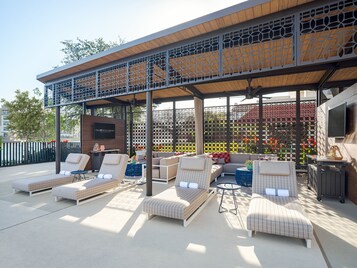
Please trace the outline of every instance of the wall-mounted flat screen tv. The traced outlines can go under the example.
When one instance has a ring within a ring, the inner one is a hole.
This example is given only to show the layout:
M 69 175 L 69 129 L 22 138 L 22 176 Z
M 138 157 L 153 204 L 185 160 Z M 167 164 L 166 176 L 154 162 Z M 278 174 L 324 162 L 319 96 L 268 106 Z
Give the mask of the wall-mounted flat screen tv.
M 115 124 L 105 123 L 94 123 L 94 139 L 115 139 Z
M 347 103 L 344 103 L 336 107 L 332 108 L 328 110 L 328 137 L 342 138 L 345 136 L 346 132 L 346 119 Z

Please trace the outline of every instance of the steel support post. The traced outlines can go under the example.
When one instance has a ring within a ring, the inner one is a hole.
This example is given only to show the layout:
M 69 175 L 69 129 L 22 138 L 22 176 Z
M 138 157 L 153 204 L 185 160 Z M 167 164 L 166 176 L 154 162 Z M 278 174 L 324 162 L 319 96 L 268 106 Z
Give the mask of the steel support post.
M 58 174 L 60 172 L 61 168 L 61 150 L 60 131 L 60 106 L 56 106 L 55 115 L 55 128 L 56 146 L 56 174 Z
M 176 132 L 176 101 L 173 101 L 173 128 L 172 132 L 173 146 L 173 152 L 176 152 L 177 135 Z
M 146 173 L 146 195 L 148 196 L 152 196 L 152 156 L 153 134 L 153 118 L 152 103 L 153 105 L 152 91 L 147 91 L 146 94 L 146 111 L 147 115 L 146 124 Z
M 258 139 L 259 137 L 258 144 L 258 153 L 262 154 L 263 152 L 263 96 L 261 95 L 259 95 L 259 108 L 258 125 Z
M 124 153 L 127 154 L 128 154 L 127 141 L 128 136 L 127 133 L 127 106 L 124 106 L 123 112 L 124 112 L 123 116 L 124 120 L 124 131 L 125 135 L 124 137 L 125 141 L 124 146 Z
M 86 104 L 84 101 L 82 104 L 82 114 L 85 115 L 86 115 Z
M 300 167 L 300 153 L 301 135 L 301 128 L 300 111 L 300 90 L 296 91 L 296 166 L 298 170 Z
M 129 142 L 130 140 L 129 146 L 130 146 L 129 150 L 130 154 L 130 158 L 132 156 L 134 152 L 133 149 L 133 114 L 132 105 L 130 105 L 129 108 L 129 114 L 130 118 L 129 125 Z
M 231 133 L 230 114 L 230 98 L 231 97 L 227 96 L 226 101 L 226 151 L 229 152 L 230 152 L 230 149 Z

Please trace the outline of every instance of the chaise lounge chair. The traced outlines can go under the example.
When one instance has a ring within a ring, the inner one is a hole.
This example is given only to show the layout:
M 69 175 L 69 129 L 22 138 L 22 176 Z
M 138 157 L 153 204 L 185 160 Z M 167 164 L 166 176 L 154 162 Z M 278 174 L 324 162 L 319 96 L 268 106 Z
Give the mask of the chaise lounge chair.
M 313 235 L 313 227 L 310 221 L 306 216 L 303 209 L 298 200 L 298 193 L 295 166 L 294 162 L 254 161 L 253 166 L 252 198 L 250 202 L 247 220 L 248 235 L 251 237 L 253 231 L 261 232 L 298 238 L 306 240 L 306 246 L 310 249 Z
M 92 200 L 96 198 L 102 197 L 112 192 L 107 191 L 112 190 L 118 188 L 124 177 L 125 172 L 128 161 L 128 155 L 120 154 L 105 154 L 101 167 L 99 171 L 98 177 L 89 180 L 77 182 L 53 188 L 52 193 L 56 201 L 58 201 L 63 198 L 68 199 L 75 200 L 78 206 L 81 203 Z
M 46 192 L 52 188 L 61 185 L 65 184 L 72 183 L 74 176 L 70 174 L 71 171 L 80 170 L 84 170 L 89 158 L 89 156 L 85 154 L 71 153 L 67 157 L 65 161 L 62 165 L 62 170 L 67 172 L 64 174 L 55 174 L 36 177 L 29 178 L 25 178 L 17 180 L 12 183 L 12 187 L 15 193 L 21 191 L 29 192 L 30 196 L 37 194 Z
M 147 213 L 149 218 L 154 215 L 162 216 L 172 218 L 183 220 L 183 225 L 186 227 L 211 199 L 215 193 L 215 190 L 209 191 L 209 187 L 211 175 L 211 170 L 212 162 L 211 158 L 195 157 L 181 157 L 176 178 L 175 185 L 155 196 L 145 199 L 143 203 L 143 211 Z M 186 188 L 191 185 L 198 188 Z M 185 185 L 187 187 L 180 187 Z

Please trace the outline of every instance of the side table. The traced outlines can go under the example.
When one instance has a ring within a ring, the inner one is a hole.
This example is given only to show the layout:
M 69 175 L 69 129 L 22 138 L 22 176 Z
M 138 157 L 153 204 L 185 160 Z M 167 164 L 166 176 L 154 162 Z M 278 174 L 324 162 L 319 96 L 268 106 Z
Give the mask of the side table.
M 88 172 L 87 170 L 77 170 L 75 171 L 71 171 L 71 174 L 74 175 L 72 182 L 84 180 L 86 180 L 85 174 L 89 173 Z
M 249 170 L 245 167 L 241 167 L 243 168 L 237 168 L 235 174 L 235 178 L 238 185 L 241 185 L 247 187 L 251 187 L 252 185 L 252 177 L 253 173 L 252 170 Z
M 236 199 L 235 191 L 240 189 L 242 187 L 234 183 L 220 183 L 218 184 L 217 185 L 217 189 L 218 189 L 222 190 L 222 194 L 220 203 L 218 211 L 220 213 L 228 211 L 231 212 L 235 210 L 235 214 L 234 212 L 233 214 L 237 215 L 238 205 Z M 229 210 L 223 207 L 222 204 L 225 193 L 225 191 L 232 191 L 233 198 L 234 202 L 235 208 Z

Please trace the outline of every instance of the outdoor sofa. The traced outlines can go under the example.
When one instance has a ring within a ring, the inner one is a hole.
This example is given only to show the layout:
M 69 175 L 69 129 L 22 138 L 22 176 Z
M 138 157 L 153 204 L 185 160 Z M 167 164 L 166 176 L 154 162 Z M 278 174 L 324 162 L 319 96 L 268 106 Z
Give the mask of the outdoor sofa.
M 210 158 L 202 157 L 181 157 L 179 163 L 178 170 L 174 186 L 171 187 L 155 196 L 146 198 L 143 203 L 143 211 L 148 214 L 148 219 L 155 215 L 182 220 L 185 228 L 211 199 L 215 193 L 215 190 L 209 190 L 212 161 Z
M 253 161 L 253 173 L 252 196 L 249 207 L 247 218 L 247 226 L 248 234 L 251 238 L 253 231 L 261 232 L 304 239 L 306 240 L 306 246 L 310 249 L 313 236 L 313 227 L 310 221 L 306 216 L 302 207 L 298 199 L 298 192 L 295 167 L 294 162 L 280 161 Z
M 105 154 L 99 173 L 97 177 L 93 179 L 82 181 L 77 182 L 53 188 L 52 193 L 56 201 L 64 198 L 76 201 L 77 205 L 94 199 L 95 198 L 102 197 L 110 193 L 109 191 L 117 189 L 124 178 L 125 170 L 129 159 L 128 155 L 122 154 Z
M 17 180 L 12 183 L 12 186 L 14 193 L 21 191 L 29 192 L 30 197 L 35 194 L 46 192 L 54 187 L 65 184 L 72 183 L 75 176 L 69 173 L 72 171 L 80 170 L 84 170 L 90 157 L 86 154 L 70 153 L 67 157 L 64 163 L 62 163 L 62 171 L 58 174 L 45 175 L 43 176 L 29 178 L 25 178 Z M 64 172 L 66 174 L 60 174 Z

